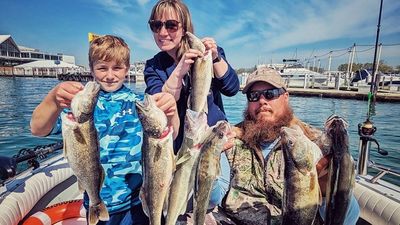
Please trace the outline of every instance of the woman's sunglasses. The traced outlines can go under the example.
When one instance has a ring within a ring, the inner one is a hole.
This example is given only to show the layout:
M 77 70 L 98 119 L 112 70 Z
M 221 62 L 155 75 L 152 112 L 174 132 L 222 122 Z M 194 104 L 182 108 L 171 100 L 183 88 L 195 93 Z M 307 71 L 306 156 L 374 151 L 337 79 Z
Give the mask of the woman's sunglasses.
M 262 94 L 263 95 L 265 99 L 270 100 L 274 99 L 278 97 L 282 94 L 286 92 L 284 88 L 274 88 L 276 89 L 271 89 L 260 91 L 250 91 L 246 93 L 247 98 L 249 102 L 254 102 L 259 101 L 259 100 Z
M 175 20 L 166 20 L 165 22 L 158 20 L 151 20 L 148 22 L 151 30 L 155 33 L 159 33 L 162 27 L 165 25 L 166 30 L 171 33 L 175 32 L 178 30 L 179 26 L 179 22 Z

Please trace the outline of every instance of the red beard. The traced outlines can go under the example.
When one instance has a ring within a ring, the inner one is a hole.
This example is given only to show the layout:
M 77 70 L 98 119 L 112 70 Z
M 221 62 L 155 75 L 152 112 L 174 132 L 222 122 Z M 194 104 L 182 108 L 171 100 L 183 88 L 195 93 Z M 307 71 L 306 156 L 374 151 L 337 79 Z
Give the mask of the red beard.
M 280 131 L 281 127 L 285 126 L 289 126 L 290 123 L 294 117 L 292 108 L 288 104 L 275 122 L 266 121 L 261 117 L 255 118 L 249 114 L 248 109 L 244 110 L 243 132 L 243 136 L 241 138 L 248 146 L 255 149 L 259 147 L 261 142 L 270 142 L 275 140 L 280 135 Z M 256 111 L 258 113 L 262 108 Z

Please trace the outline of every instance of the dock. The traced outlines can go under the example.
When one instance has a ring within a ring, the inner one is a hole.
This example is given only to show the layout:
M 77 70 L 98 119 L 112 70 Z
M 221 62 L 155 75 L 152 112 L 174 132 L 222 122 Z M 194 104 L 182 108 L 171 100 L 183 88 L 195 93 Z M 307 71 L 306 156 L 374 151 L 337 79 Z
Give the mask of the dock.
M 297 88 L 287 88 L 290 95 L 294 96 L 313 97 L 330 98 L 347 99 L 368 100 L 368 92 L 360 92 L 356 90 L 346 90 L 324 89 L 313 89 L 307 88 L 309 89 Z M 376 97 L 376 101 L 381 102 L 400 102 L 400 92 L 391 92 L 387 91 L 379 90 Z

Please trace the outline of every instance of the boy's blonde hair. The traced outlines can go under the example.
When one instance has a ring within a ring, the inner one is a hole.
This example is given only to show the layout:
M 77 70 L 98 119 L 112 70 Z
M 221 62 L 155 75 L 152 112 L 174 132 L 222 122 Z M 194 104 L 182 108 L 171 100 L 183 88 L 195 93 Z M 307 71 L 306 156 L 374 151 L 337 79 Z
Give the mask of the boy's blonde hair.
M 188 31 L 194 34 L 194 28 L 192 22 L 190 13 L 188 8 L 182 1 L 178 0 L 159 0 L 152 9 L 149 20 L 153 20 L 160 19 L 164 12 L 172 13 L 176 13 L 178 19 L 182 26 L 183 30 L 183 36 L 179 46 L 176 53 L 176 59 L 179 61 L 182 57 L 184 53 L 190 49 L 188 41 L 188 37 L 184 34 Z
M 106 35 L 97 38 L 93 40 L 90 44 L 89 53 L 89 65 L 91 70 L 93 70 L 93 65 L 95 62 L 100 60 L 108 62 L 115 60 L 118 65 L 125 65 L 129 70 L 130 64 L 130 50 L 128 46 L 122 38 L 116 36 L 110 35 Z

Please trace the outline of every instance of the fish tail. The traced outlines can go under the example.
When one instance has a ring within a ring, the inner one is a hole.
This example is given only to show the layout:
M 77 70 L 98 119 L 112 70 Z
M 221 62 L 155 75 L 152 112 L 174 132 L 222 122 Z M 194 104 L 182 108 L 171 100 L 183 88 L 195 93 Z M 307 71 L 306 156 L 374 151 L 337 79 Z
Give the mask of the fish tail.
M 97 224 L 99 220 L 104 221 L 108 221 L 109 219 L 109 214 L 107 209 L 104 203 L 102 202 L 99 204 L 94 206 L 90 206 L 89 209 L 89 223 L 90 225 L 95 224 Z

